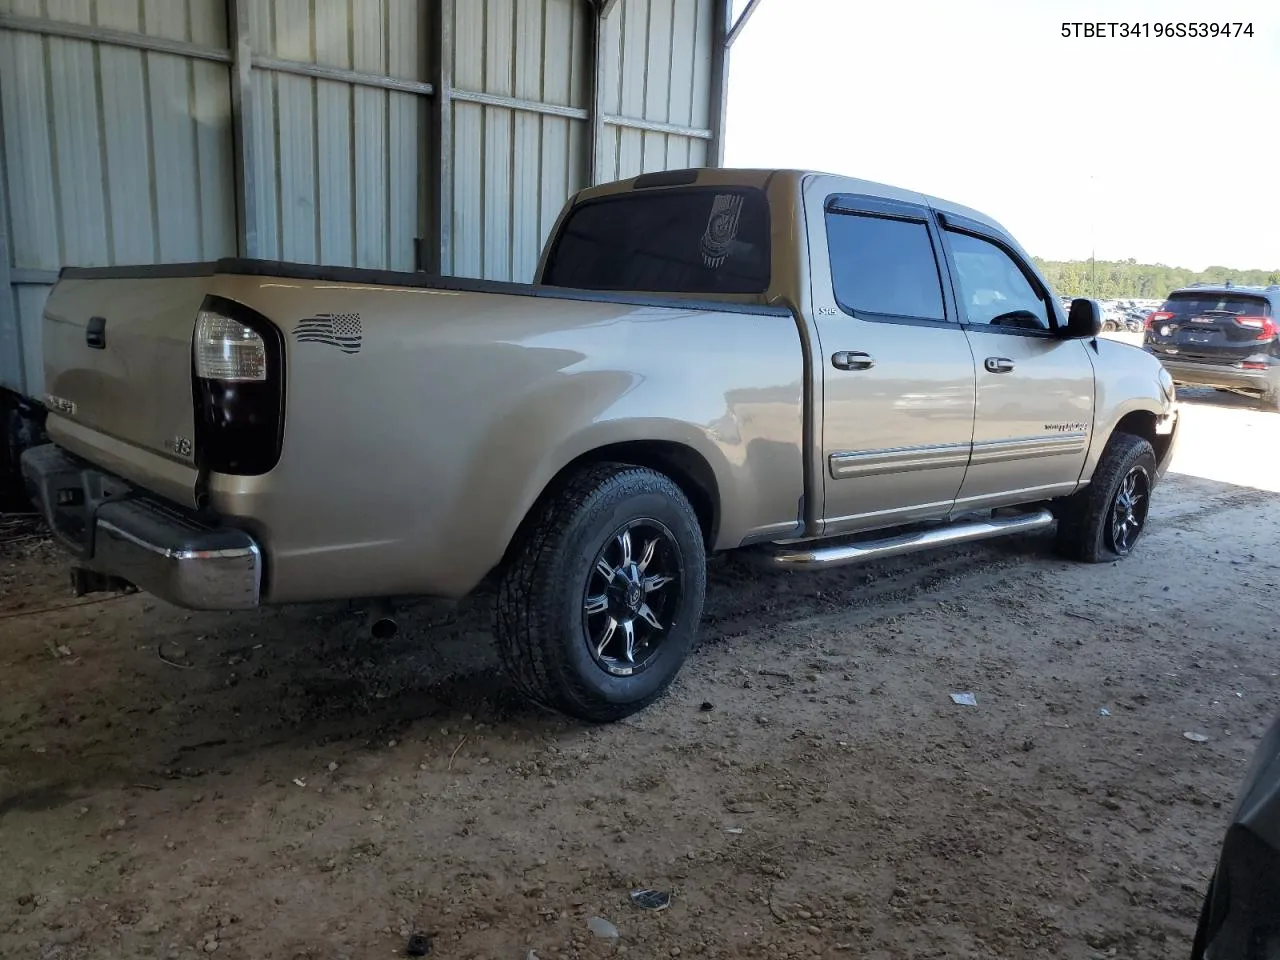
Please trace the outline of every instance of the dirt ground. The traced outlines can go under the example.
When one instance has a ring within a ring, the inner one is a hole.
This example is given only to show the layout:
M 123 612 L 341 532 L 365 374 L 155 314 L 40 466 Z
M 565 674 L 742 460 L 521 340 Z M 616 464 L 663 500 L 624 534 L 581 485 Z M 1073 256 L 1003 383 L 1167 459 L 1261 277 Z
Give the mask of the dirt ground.
M 455 608 L 426 602 L 402 611 L 402 633 L 381 645 L 361 638 L 358 617 L 334 604 L 231 615 L 188 614 L 142 595 L 71 599 L 58 552 L 19 517 L 0 522 L 0 957 L 357 958 L 403 955 L 409 933 L 431 934 L 433 958 L 585 957 L 1158 958 L 1186 956 L 1205 882 L 1255 740 L 1279 707 L 1276 596 L 1280 575 L 1280 417 L 1224 395 L 1186 392 L 1182 445 L 1139 552 L 1123 564 L 1085 567 L 1054 559 L 1043 536 L 998 541 L 821 574 L 756 574 L 731 561 L 715 563 L 702 642 L 667 699 L 614 727 L 588 728 L 528 709 L 497 677 L 484 597 Z M 629 901 L 637 887 L 671 892 L 670 909 L 644 912 Z M 617 925 L 617 940 L 591 934 L 593 916 Z M 977 706 L 954 705 L 949 693 L 973 691 Z

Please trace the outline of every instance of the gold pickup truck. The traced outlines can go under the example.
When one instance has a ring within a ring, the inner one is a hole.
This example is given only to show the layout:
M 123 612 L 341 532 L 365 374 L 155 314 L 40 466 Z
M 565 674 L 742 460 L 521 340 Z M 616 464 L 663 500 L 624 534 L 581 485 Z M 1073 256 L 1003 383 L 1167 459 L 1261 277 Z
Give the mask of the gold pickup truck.
M 1173 383 L 1157 361 L 1137 348 L 1099 338 L 1100 310 L 1089 300 L 1063 308 L 1019 244 L 979 212 L 906 190 L 815 172 L 704 169 L 651 174 L 578 192 L 560 214 L 531 285 L 240 259 L 159 267 L 64 269 L 43 317 L 49 443 L 23 455 L 27 485 L 80 572 L 130 583 L 181 606 L 218 610 L 340 598 L 461 597 L 487 581 L 496 584 L 495 635 L 511 678 L 533 699 L 586 720 L 617 720 L 656 699 L 672 681 L 695 637 L 704 600 L 706 555 L 731 550 L 781 569 L 821 567 L 1053 525 L 1065 554 L 1092 563 L 1131 552 L 1176 438 Z

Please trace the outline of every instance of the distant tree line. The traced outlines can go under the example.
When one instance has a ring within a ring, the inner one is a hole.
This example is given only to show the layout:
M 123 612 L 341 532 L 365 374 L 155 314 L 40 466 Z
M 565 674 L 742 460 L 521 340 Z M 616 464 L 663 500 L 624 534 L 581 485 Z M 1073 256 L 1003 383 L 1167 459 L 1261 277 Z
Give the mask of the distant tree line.
M 1280 284 L 1280 270 L 1238 270 L 1220 266 L 1211 266 L 1200 272 L 1157 264 L 1139 264 L 1133 258 L 1123 261 L 1047 261 L 1037 257 L 1033 260 L 1059 296 L 1068 297 L 1091 297 L 1099 299 L 1119 299 L 1132 298 L 1155 299 L 1163 298 L 1172 290 L 1198 282 L 1221 283 L 1229 280 L 1234 284 L 1256 286 Z

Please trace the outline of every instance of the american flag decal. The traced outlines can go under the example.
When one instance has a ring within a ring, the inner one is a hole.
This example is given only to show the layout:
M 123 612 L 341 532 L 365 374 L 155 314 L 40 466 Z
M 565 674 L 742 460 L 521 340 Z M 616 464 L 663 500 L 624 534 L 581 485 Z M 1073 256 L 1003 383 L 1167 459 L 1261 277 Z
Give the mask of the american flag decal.
M 312 316 L 300 321 L 294 329 L 294 337 L 299 343 L 308 342 L 321 343 L 340 348 L 344 353 L 354 354 L 359 352 L 362 344 L 362 325 L 359 313 L 331 314 L 325 313 Z

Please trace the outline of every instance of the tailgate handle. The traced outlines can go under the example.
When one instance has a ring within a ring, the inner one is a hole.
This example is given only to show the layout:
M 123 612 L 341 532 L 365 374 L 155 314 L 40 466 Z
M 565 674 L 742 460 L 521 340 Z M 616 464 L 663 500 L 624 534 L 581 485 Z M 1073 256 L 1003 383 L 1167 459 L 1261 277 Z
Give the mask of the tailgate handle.
M 95 316 L 89 319 L 86 328 L 85 336 L 87 345 L 91 348 L 98 349 L 105 349 L 106 343 L 105 327 L 106 323 L 105 317 Z

